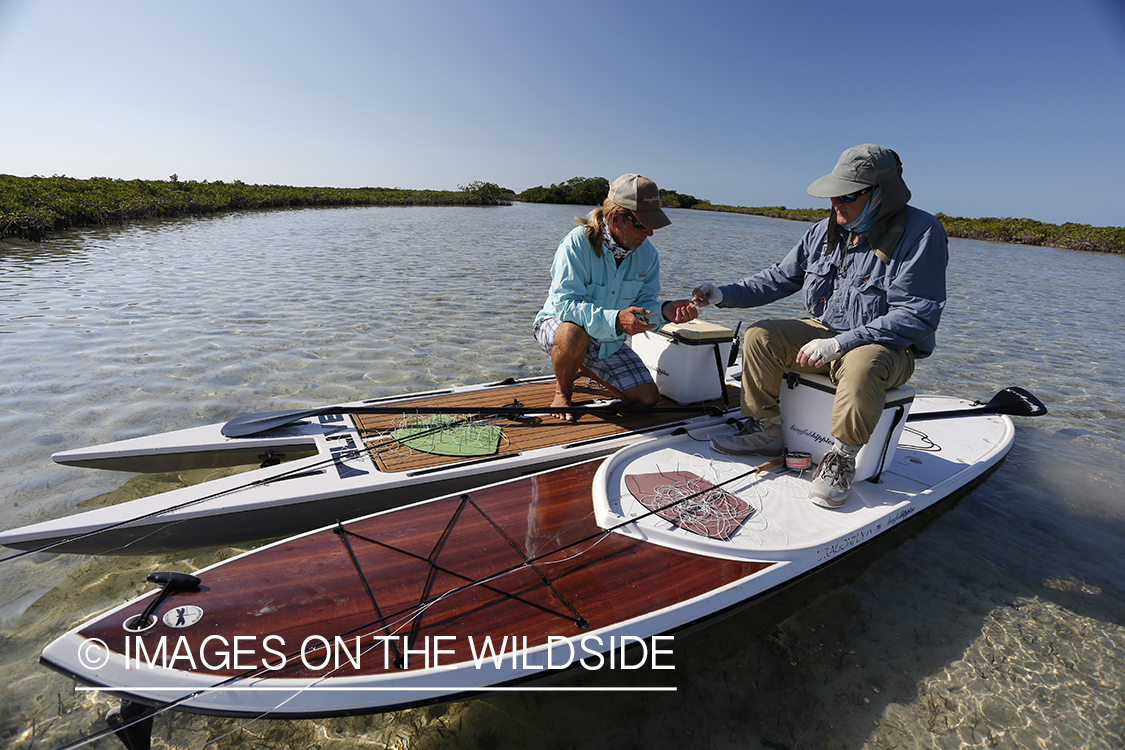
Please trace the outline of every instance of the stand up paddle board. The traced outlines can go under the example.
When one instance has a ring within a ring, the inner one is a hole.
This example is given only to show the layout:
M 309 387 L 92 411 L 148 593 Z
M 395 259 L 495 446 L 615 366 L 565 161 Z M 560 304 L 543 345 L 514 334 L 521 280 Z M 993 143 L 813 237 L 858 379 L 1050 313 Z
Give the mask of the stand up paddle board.
M 643 438 L 718 424 L 736 414 L 738 387 L 728 382 L 721 398 L 684 406 L 665 398 L 652 409 L 628 409 L 606 398 L 606 391 L 585 384 L 575 388 L 575 422 L 550 417 L 555 379 L 537 378 L 310 409 L 245 415 L 228 422 L 56 453 L 53 459 L 66 465 L 140 472 L 161 472 L 252 463 L 260 468 L 140 499 L 0 532 L 0 544 L 18 549 L 93 554 L 128 555 L 170 552 L 282 537 L 324 524 L 604 455 Z

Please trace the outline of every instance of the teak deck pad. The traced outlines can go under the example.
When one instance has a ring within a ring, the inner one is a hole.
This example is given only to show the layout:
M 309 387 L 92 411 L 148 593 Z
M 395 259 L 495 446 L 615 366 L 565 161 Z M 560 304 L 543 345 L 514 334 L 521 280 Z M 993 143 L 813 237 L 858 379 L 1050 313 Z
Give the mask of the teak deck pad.
M 686 406 L 684 412 L 629 413 L 617 415 L 583 414 L 577 422 L 567 422 L 549 416 L 549 407 L 555 392 L 554 380 L 470 394 L 450 394 L 403 403 L 403 415 L 356 415 L 355 419 L 360 429 L 372 435 L 365 443 L 378 468 L 384 472 L 404 472 L 465 461 L 462 457 L 436 455 L 408 449 L 389 436 L 390 431 L 403 426 L 402 417 L 410 414 L 409 407 L 481 407 L 482 418 L 489 418 L 489 410 L 511 405 L 514 400 L 526 407 L 545 409 L 540 423 L 497 417 L 488 423 L 502 427 L 503 433 L 497 455 L 512 454 L 540 448 L 577 443 L 612 435 L 667 425 L 695 415 Z M 606 391 L 582 385 L 574 389 L 574 406 L 583 406 L 608 397 Z M 737 406 L 739 396 L 737 387 L 727 385 L 729 404 Z M 662 396 L 657 407 L 675 407 L 680 405 Z M 704 406 L 724 406 L 721 398 L 699 404 L 700 412 Z

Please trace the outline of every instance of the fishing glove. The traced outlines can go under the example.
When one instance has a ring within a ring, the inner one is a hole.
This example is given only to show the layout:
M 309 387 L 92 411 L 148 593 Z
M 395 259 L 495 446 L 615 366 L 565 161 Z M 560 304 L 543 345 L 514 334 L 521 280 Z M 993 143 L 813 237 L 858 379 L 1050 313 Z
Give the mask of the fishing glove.
M 721 304 L 724 295 L 720 289 L 709 283 L 703 283 L 693 290 L 693 301 L 702 302 L 706 304 Z
M 808 342 L 801 348 L 800 353 L 807 357 L 809 365 L 816 367 L 824 366 L 840 357 L 842 353 L 839 343 L 833 338 L 820 338 Z M 798 361 L 801 364 L 799 356 Z

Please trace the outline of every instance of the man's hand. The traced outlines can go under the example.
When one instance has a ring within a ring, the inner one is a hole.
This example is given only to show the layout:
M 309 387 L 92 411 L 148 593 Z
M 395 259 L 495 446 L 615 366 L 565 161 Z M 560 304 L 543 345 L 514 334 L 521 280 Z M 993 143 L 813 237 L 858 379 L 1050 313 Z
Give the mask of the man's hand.
M 821 367 L 839 358 L 842 353 L 840 345 L 834 338 L 823 338 L 810 341 L 801 348 L 796 357 L 797 364 L 804 367 Z
M 703 283 L 693 290 L 693 303 L 697 306 L 701 307 L 710 304 L 721 304 L 723 297 L 722 291 L 710 283 Z
M 624 333 L 628 335 L 636 335 L 656 328 L 647 321 L 651 313 L 647 309 L 633 306 L 625 309 L 618 312 L 616 320 L 617 328 Z
M 662 308 L 662 313 L 665 318 L 674 323 L 685 323 L 698 318 L 698 311 L 694 303 L 688 299 L 665 302 Z

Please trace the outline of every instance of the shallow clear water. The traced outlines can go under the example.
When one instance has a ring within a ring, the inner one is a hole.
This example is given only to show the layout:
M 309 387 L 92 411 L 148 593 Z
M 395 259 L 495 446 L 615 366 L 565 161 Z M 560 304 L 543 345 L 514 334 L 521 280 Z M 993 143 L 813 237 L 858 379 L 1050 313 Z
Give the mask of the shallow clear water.
M 1125 257 L 955 240 L 950 243 L 950 300 L 935 356 L 921 364 L 912 383 L 921 391 L 987 399 L 1004 385 L 1024 385 L 1050 406 L 1050 416 L 1019 422 L 1016 446 L 999 469 L 961 498 L 760 604 L 676 642 L 676 672 L 588 675 L 569 683 L 582 686 L 676 685 L 676 693 L 521 693 L 385 715 L 312 721 L 243 722 L 170 713 L 156 719 L 155 745 L 238 747 L 462 746 L 838 748 L 843 747 L 1122 747 L 1125 742 L 1125 503 L 1121 457 L 1125 450 L 1125 361 L 1117 303 L 1125 273 Z M 569 207 L 519 205 L 503 208 L 360 208 L 254 212 L 67 233 L 41 244 L 0 241 L 0 528 L 74 512 L 78 504 L 114 502 L 207 477 L 207 472 L 142 477 L 55 466 L 52 451 L 228 419 L 242 412 L 305 406 L 549 372 L 529 328 L 547 290 L 550 258 L 576 211 Z M 104 558 L 41 554 L 0 564 L 0 746 L 55 747 L 95 729 L 113 700 L 84 692 L 35 663 L 41 647 L 84 617 L 138 594 L 154 569 L 193 570 L 235 553 L 226 548 L 175 556 Z M 727 282 L 780 258 L 806 229 L 806 224 L 735 215 L 673 210 L 673 225 L 656 233 L 667 297 L 683 297 L 699 281 Z M 705 318 L 728 325 L 800 312 L 795 299 L 759 311 L 706 311 Z

